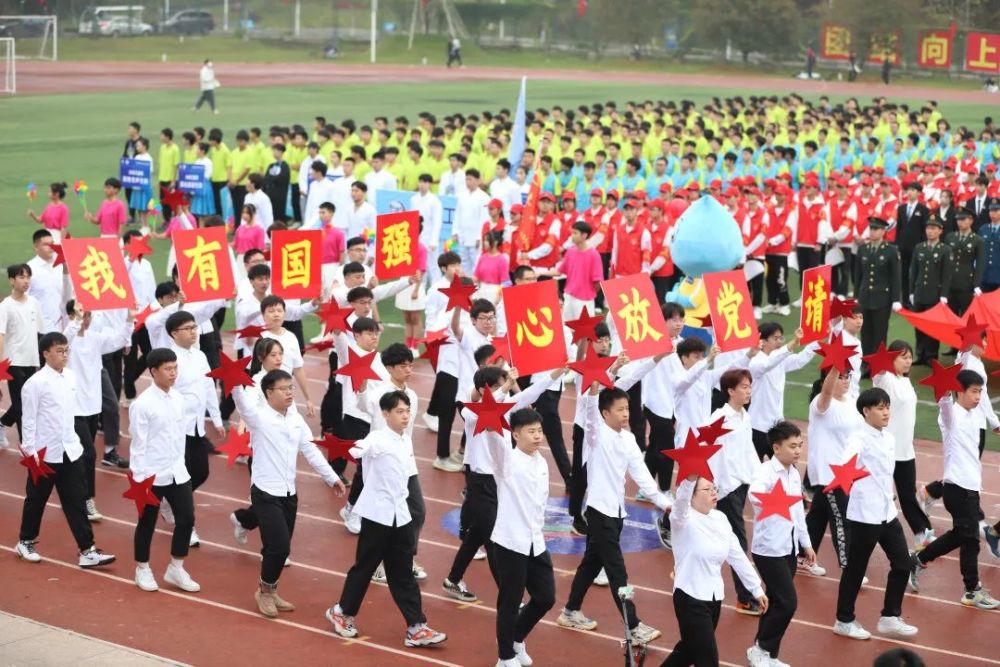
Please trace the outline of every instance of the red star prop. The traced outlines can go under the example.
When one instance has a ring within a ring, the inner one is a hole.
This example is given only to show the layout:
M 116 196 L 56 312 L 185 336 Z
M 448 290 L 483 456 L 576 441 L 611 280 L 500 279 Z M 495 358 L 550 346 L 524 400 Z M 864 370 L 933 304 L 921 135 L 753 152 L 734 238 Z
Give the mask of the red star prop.
M 980 324 L 977 322 L 974 314 L 970 313 L 968 320 L 963 326 L 956 328 L 955 332 L 961 337 L 961 350 L 965 351 L 969 349 L 974 345 L 983 345 L 983 335 L 988 328 L 987 324 Z
M 61 264 L 65 264 L 65 258 L 63 250 L 61 244 L 56 244 L 52 243 L 51 247 L 55 254 L 55 256 L 53 264 L 53 268 Z
M 458 307 L 464 310 L 471 311 L 471 297 L 477 288 L 472 284 L 467 285 L 462 283 L 462 279 L 456 275 L 453 280 L 450 286 L 446 288 L 437 288 L 449 298 L 445 310 L 450 311 L 453 307 Z
M 251 435 L 249 431 L 240 434 L 235 428 L 231 428 L 224 442 L 217 447 L 218 451 L 225 453 L 227 457 L 227 468 L 232 468 L 238 456 L 248 456 L 253 454 L 249 444 Z
M 949 391 L 962 391 L 962 387 L 957 379 L 958 373 L 962 370 L 962 366 L 957 363 L 949 367 L 945 367 L 939 363 L 936 359 L 931 359 L 931 365 L 932 371 L 930 375 L 920 380 L 919 384 L 932 387 L 935 395 L 935 401 L 940 401 Z
M 493 336 L 490 344 L 495 348 L 495 351 L 487 361 L 487 363 L 493 363 L 501 358 L 510 364 L 511 358 L 508 340 L 506 336 Z
M 772 515 L 776 515 L 781 516 L 788 520 L 791 520 L 790 508 L 803 499 L 801 495 L 795 496 L 786 494 L 782 480 L 778 479 L 770 491 L 765 493 L 761 492 L 755 492 L 751 494 L 761 503 L 760 512 L 756 520 L 760 521 Z
M 35 462 L 35 457 L 31 455 L 26 455 L 22 457 L 19 463 L 27 468 L 31 476 L 32 484 L 37 485 L 39 479 L 52 475 L 55 471 L 46 463 L 44 459 L 48 447 L 37 450 L 38 463 Z
M 332 339 L 323 339 L 316 343 L 311 343 L 305 346 L 305 351 L 313 350 L 320 351 L 324 351 L 333 348 L 335 344 Z
M 887 351 L 884 341 L 879 343 L 879 348 L 873 353 L 862 357 L 863 361 L 868 364 L 869 371 L 872 378 L 880 373 L 885 372 L 891 374 L 895 373 L 894 361 L 902 352 L 902 350 L 891 351 Z
M 484 388 L 482 399 L 477 402 L 466 402 L 463 406 L 477 415 L 477 421 L 473 435 L 477 435 L 489 428 L 500 434 L 505 429 L 509 431 L 510 427 L 505 415 L 513 408 L 515 402 L 497 402 L 489 388 Z
M 870 472 L 863 468 L 856 467 L 858 455 L 854 454 L 845 464 L 840 465 L 834 464 L 830 464 L 830 468 L 834 474 L 834 480 L 824 488 L 824 492 L 831 492 L 838 488 L 842 489 L 844 493 L 849 495 L 855 481 L 869 476 Z
M 349 453 L 350 448 L 354 446 L 356 442 L 355 440 L 345 440 L 328 433 L 325 433 L 322 439 L 312 441 L 316 446 L 326 448 L 328 451 L 327 459 L 330 461 L 344 459 L 353 462 L 356 460 Z
M 0 381 L 13 379 L 9 372 L 10 367 L 12 362 L 9 358 L 4 358 L 0 363 Z
M 249 325 L 243 328 L 229 331 L 231 333 L 235 333 L 238 338 L 250 339 L 259 338 L 265 327 L 258 325 Z
M 152 255 L 154 251 L 149 243 L 149 235 L 144 236 L 134 236 L 130 237 L 128 242 L 124 247 L 125 252 L 127 253 L 132 261 L 136 261 L 140 259 L 144 256 Z
M 610 356 L 602 357 L 598 354 L 594 345 L 590 344 L 584 359 L 572 362 L 568 365 L 570 369 L 580 374 L 582 379 L 580 387 L 582 392 L 588 392 L 594 380 L 609 388 L 614 386 L 613 382 L 608 373 L 609 368 L 614 364 L 615 358 Z
M 819 349 L 817 353 L 825 358 L 820 365 L 820 371 L 830 368 L 836 368 L 839 373 L 844 373 L 848 369 L 850 359 L 857 354 L 857 345 L 844 345 L 842 333 L 835 334 L 829 343 L 823 341 L 819 341 Z
M 440 350 L 440 346 L 452 343 L 448 340 L 446 330 L 443 329 L 439 331 L 428 332 L 424 340 L 425 350 L 419 357 L 427 359 L 436 373 Z
M 189 202 L 187 194 L 178 189 L 175 189 L 164 192 L 161 197 L 161 204 L 170 207 L 174 209 L 181 205 L 187 205 Z
M 144 327 L 147 319 L 154 311 L 153 304 L 152 302 L 136 315 L 134 322 L 134 331 L 137 331 Z
M 707 312 L 707 314 L 699 318 L 701 328 L 710 328 L 712 325 L 712 321 L 711 314 Z
M 155 480 L 155 475 L 150 476 L 141 482 L 136 482 L 133 477 L 132 472 L 128 470 L 127 477 L 129 488 L 122 495 L 123 498 L 133 500 L 136 506 L 139 517 L 143 514 L 145 506 L 150 505 L 155 507 L 159 506 L 160 500 L 152 493 L 152 486 Z
M 350 378 L 353 391 L 357 392 L 362 383 L 368 380 L 381 380 L 380 376 L 373 370 L 371 366 L 377 351 L 373 351 L 365 355 L 359 355 L 352 349 L 348 347 L 348 363 L 341 367 L 336 372 L 337 375 L 343 375 Z
M 354 312 L 353 308 L 342 308 L 335 299 L 323 304 L 320 310 L 317 314 L 323 324 L 322 330 L 324 334 L 334 331 L 346 331 L 351 329 L 346 320 Z
M 724 426 L 725 417 L 720 416 L 717 420 L 707 425 L 698 428 L 697 442 L 704 444 L 714 444 L 723 436 L 733 431 Z
M 858 306 L 858 302 L 852 298 L 843 299 L 839 297 L 834 297 L 831 303 L 830 319 L 832 320 L 841 317 L 852 317 Z
M 254 382 L 247 373 L 246 369 L 253 358 L 249 356 L 234 360 L 221 351 L 219 354 L 220 364 L 219 368 L 209 371 L 205 376 L 215 379 L 221 380 L 223 384 L 223 391 L 225 396 L 229 395 L 234 387 L 239 386 L 253 386 Z
M 572 343 L 584 340 L 597 341 L 596 329 L 596 325 L 603 321 L 603 317 L 597 315 L 591 316 L 587 307 L 585 305 L 579 318 L 565 323 L 573 332 Z
M 722 449 L 721 445 L 714 444 L 708 445 L 698 445 L 698 439 L 693 430 L 689 430 L 683 447 L 674 449 L 663 449 L 661 453 L 675 460 L 678 465 L 677 475 L 679 480 L 683 480 L 694 473 L 711 481 L 715 480 L 708 463 L 708 459 Z

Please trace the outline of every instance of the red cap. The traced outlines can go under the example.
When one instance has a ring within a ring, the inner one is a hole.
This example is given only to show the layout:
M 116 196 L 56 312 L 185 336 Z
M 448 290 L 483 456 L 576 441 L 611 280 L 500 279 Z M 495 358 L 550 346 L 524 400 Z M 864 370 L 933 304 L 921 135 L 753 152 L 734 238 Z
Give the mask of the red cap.
M 600 188 L 595 188 L 590 191 L 590 196 L 594 196 L 603 197 L 604 193 L 602 189 Z
M 512 205 L 510 209 L 510 215 L 518 214 L 522 214 L 524 209 L 522 204 L 517 203 Z
M 768 178 L 763 181 L 763 186 L 766 188 L 773 188 L 776 186 L 777 182 L 776 180 L 772 178 Z
M 976 144 L 974 140 L 970 140 L 965 143 L 965 147 L 968 149 L 973 150 L 976 148 Z
M 762 195 L 759 189 L 755 187 L 748 187 L 743 191 L 748 195 L 753 195 L 759 197 Z
M 721 189 L 722 185 L 722 183 L 721 179 L 713 179 L 709 184 L 709 189 Z
M 884 174 L 884 168 L 881 166 L 876 166 L 873 171 L 877 174 Z
M 908 166 L 904 163 L 899 163 L 897 166 L 897 172 L 904 172 L 908 171 Z
M 632 193 L 633 197 L 638 199 L 643 200 L 647 199 L 647 193 L 643 190 L 637 190 Z
M 985 169 L 986 172 L 995 172 L 997 169 L 996 165 L 991 163 L 986 166 Z
M 569 199 L 576 200 L 576 194 L 571 190 L 567 190 L 563 192 L 562 197 L 563 200 Z
M 629 198 L 623 203 L 623 208 L 636 208 L 641 207 L 639 203 L 636 199 Z
M 917 160 L 914 164 L 915 167 L 920 168 L 924 166 L 925 162 L 921 160 Z
M 844 178 L 839 178 L 841 179 L 836 179 L 835 184 L 836 186 L 845 188 L 848 187 L 849 183 L 848 179 Z
M 869 176 L 863 176 L 861 180 L 861 184 L 864 186 L 872 186 L 874 183 L 873 179 Z
M 500 199 L 495 198 L 488 201 L 488 208 L 493 209 L 503 209 L 503 204 Z
M 686 187 L 686 189 L 693 192 L 697 192 L 700 191 L 700 187 L 695 181 L 691 181 Z
M 611 199 L 615 199 L 616 201 L 620 200 L 620 196 L 616 189 L 612 189 L 607 192 L 606 198 Z
M 872 174 L 873 171 L 871 166 L 862 166 L 862 173 L 867 174 Z
M 546 200 L 554 202 L 556 201 L 555 196 L 551 193 L 546 191 L 541 193 L 539 197 L 539 201 Z
M 844 167 L 844 173 L 847 174 L 853 174 L 855 170 L 854 170 L 853 166 L 849 165 L 848 165 Z
M 660 210 L 665 213 L 667 209 L 667 205 L 666 202 L 660 199 L 655 199 L 650 201 L 647 205 L 648 208 L 655 208 Z
M 970 174 L 977 174 L 978 172 L 975 166 L 973 165 L 968 165 L 964 168 L 964 172 Z
M 789 184 L 791 182 L 792 178 L 791 174 L 789 172 L 785 172 L 781 174 L 780 174 L 778 178 L 785 181 Z
M 663 182 L 659 187 L 659 193 L 668 193 L 672 191 L 672 185 L 668 182 Z
M 735 187 L 731 186 L 723 192 L 723 196 L 727 198 L 739 198 L 739 190 Z
M 950 157 L 944 164 L 944 168 L 953 170 L 957 164 L 957 159 L 954 157 Z

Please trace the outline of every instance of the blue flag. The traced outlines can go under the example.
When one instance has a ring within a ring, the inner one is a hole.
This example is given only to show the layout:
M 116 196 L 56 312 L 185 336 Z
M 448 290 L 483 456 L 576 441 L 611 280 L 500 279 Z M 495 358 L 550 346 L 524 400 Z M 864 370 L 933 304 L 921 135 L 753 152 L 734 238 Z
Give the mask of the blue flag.
M 526 125 L 525 120 L 526 108 L 526 77 L 522 77 L 509 150 L 508 159 L 510 163 L 512 172 L 516 170 L 526 146 Z

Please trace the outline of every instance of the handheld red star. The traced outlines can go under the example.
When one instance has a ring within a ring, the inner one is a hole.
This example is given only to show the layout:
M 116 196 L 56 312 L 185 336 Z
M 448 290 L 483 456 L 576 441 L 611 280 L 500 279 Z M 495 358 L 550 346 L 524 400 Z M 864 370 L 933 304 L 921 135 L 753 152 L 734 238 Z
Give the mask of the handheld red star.
M 251 433 L 247 431 L 241 434 L 235 428 L 231 428 L 224 442 L 217 447 L 218 451 L 225 453 L 227 458 L 227 468 L 232 468 L 238 456 L 250 456 L 252 453 L 250 446 Z
M 868 364 L 870 374 L 873 379 L 878 373 L 886 372 L 890 374 L 895 374 L 894 360 L 902 353 L 902 350 L 891 351 L 887 351 L 884 341 L 879 343 L 879 348 L 873 353 L 862 357 L 863 361 Z
M 309 344 L 305 346 L 305 351 L 313 350 L 318 351 L 324 351 L 333 348 L 335 344 L 332 339 L 323 339 L 318 342 Z
M 161 204 L 174 209 L 181 205 L 187 205 L 189 201 L 188 195 L 179 189 L 175 189 L 164 193 L 161 199 Z
M 717 420 L 707 425 L 702 426 L 698 428 L 697 442 L 704 444 L 714 444 L 723 436 L 733 431 L 724 426 L 725 417 L 721 416 Z
M 448 340 L 446 330 L 439 331 L 429 332 L 424 340 L 425 350 L 419 357 L 427 359 L 436 373 L 441 346 L 452 343 Z
M 32 484 L 37 485 L 39 479 L 47 477 L 51 475 L 55 472 L 44 460 L 47 448 L 42 448 L 37 451 L 38 463 L 35 462 L 35 457 L 30 455 L 23 456 L 19 462 L 23 466 L 27 468 L 31 476 Z
M 125 244 L 124 249 L 129 256 L 131 260 L 136 261 L 140 259 L 144 256 L 152 255 L 154 251 L 149 242 L 150 237 L 147 235 L 145 236 L 134 236 L 130 237 L 128 243 Z
M 675 460 L 678 465 L 677 475 L 679 480 L 683 480 L 694 474 L 714 482 L 714 477 L 707 460 L 723 448 L 719 445 L 698 445 L 698 439 L 693 430 L 689 430 L 683 447 L 674 449 L 662 449 L 661 453 Z
M 983 335 L 988 328 L 987 324 L 980 324 L 977 322 L 974 314 L 970 313 L 968 320 L 963 326 L 956 328 L 955 332 L 961 337 L 961 345 L 960 349 L 963 351 L 970 349 L 973 345 L 983 345 Z
M 515 403 L 497 402 L 489 388 L 484 388 L 482 399 L 477 402 L 465 402 L 463 406 L 477 415 L 477 422 L 472 435 L 477 435 L 488 428 L 500 434 L 505 429 L 509 431 L 510 427 L 505 414 L 512 409 Z
M 834 297 L 831 303 L 830 319 L 833 320 L 840 317 L 852 317 L 858 307 L 858 303 L 855 299 L 851 298 L 844 299 L 839 297 Z
M 600 324 L 604 318 L 600 316 L 596 315 L 591 316 L 585 305 L 579 318 L 565 323 L 573 332 L 572 343 L 584 340 L 597 341 L 596 329 L 596 325 Z
M 9 358 L 4 358 L 0 363 L 0 381 L 13 379 L 9 372 L 10 367 L 12 362 Z
M 53 268 L 61 264 L 65 264 L 65 256 L 61 244 L 57 244 L 53 243 L 51 247 L 55 254 L 53 265 Z
M 137 331 L 144 327 L 148 317 L 154 312 L 153 304 L 152 302 L 136 315 L 134 322 L 134 331 Z
M 131 471 L 127 471 L 127 478 L 130 487 L 122 494 L 122 498 L 133 500 L 136 506 L 139 517 L 143 515 L 144 509 L 147 505 L 158 507 L 161 501 L 152 493 L 152 486 L 155 480 L 155 475 L 150 476 L 141 482 L 136 482 L 133 477 Z
M 365 355 L 359 355 L 352 349 L 348 347 L 348 363 L 341 367 L 336 372 L 337 375 L 343 375 L 350 378 L 353 391 L 357 392 L 359 387 L 367 380 L 380 380 L 380 376 L 372 369 L 372 363 L 378 351 L 373 351 Z
M 509 343 L 506 336 L 493 336 L 490 344 L 495 348 L 495 351 L 487 361 L 487 363 L 495 363 L 499 358 L 509 363 L 511 355 L 510 354 Z
M 471 297 L 477 288 L 471 284 L 463 284 L 462 279 L 456 275 L 453 279 L 451 285 L 446 288 L 437 288 L 449 298 L 445 309 L 449 312 L 452 308 L 457 307 L 467 311 L 471 311 Z
M 320 310 L 316 313 L 322 322 L 323 326 L 322 330 L 324 334 L 334 331 L 345 331 L 351 329 L 347 323 L 347 319 L 354 311 L 352 307 L 342 308 L 334 299 L 323 304 Z
M 935 395 L 935 401 L 940 401 L 949 391 L 962 391 L 962 387 L 957 379 L 958 373 L 962 370 L 962 366 L 957 363 L 949 367 L 945 367 L 939 363 L 936 359 L 931 359 L 931 365 L 932 371 L 930 375 L 920 380 L 919 384 L 932 387 Z
M 707 314 L 699 318 L 701 328 L 710 328 L 712 325 L 712 319 L 710 313 L 705 313 Z
M 755 492 L 750 494 L 759 501 L 761 505 L 759 514 L 756 520 L 762 520 L 772 515 L 776 515 L 781 516 L 790 521 L 791 517 L 790 509 L 797 503 L 801 502 L 803 498 L 801 495 L 795 496 L 786 493 L 781 479 L 778 479 L 770 491 L 765 493 L 761 492 Z
M 585 392 L 589 390 L 595 380 L 610 389 L 614 384 L 608 373 L 609 368 L 615 363 L 615 358 L 610 356 L 604 357 L 600 356 L 593 344 L 589 344 L 584 360 L 575 361 L 568 364 L 569 368 L 581 375 L 581 391 Z
M 325 433 L 322 439 L 312 441 L 316 446 L 324 448 L 328 450 L 327 460 L 331 461 L 343 459 L 353 462 L 356 460 L 349 453 L 350 448 L 354 446 L 356 442 L 355 440 L 345 440 L 328 433 Z
M 858 455 L 856 454 L 845 463 L 841 465 L 833 464 L 829 464 L 835 478 L 824 488 L 824 492 L 831 492 L 839 488 L 849 495 L 854 483 L 859 480 L 869 476 L 870 472 L 863 468 L 856 467 Z
M 221 380 L 223 384 L 223 392 L 225 396 L 229 395 L 234 387 L 239 386 L 253 386 L 254 382 L 247 373 L 246 370 L 253 357 L 245 357 L 234 360 L 221 351 L 219 354 L 220 364 L 219 368 L 209 371 L 205 376 L 215 379 Z
M 832 337 L 830 342 L 819 341 L 819 348 L 816 353 L 824 357 L 820 365 L 820 371 L 830 368 L 836 368 L 839 373 L 844 373 L 848 368 L 851 357 L 857 355 L 857 345 L 844 345 L 842 333 L 838 333 Z
M 235 330 L 230 330 L 229 333 L 235 333 L 237 338 L 251 339 L 255 338 L 259 338 L 264 330 L 264 327 L 257 325 L 248 325 L 248 326 Z

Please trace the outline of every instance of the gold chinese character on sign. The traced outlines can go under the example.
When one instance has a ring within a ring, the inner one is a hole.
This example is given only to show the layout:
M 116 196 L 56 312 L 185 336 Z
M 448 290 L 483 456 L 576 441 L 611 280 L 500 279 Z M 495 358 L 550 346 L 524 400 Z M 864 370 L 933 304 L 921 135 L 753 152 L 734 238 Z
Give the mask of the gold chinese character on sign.
M 282 276 L 282 288 L 297 285 L 303 287 L 308 287 L 311 275 L 311 243 L 307 239 L 292 243 L 287 243 L 282 246 L 281 254 Z
M 982 69 L 997 69 L 1000 65 L 995 57 L 998 49 L 994 46 L 990 46 L 988 39 L 981 36 L 978 40 L 978 45 L 974 52 L 977 54 L 974 60 L 970 59 L 968 63 L 968 67 Z M 972 53 L 972 48 L 969 48 L 967 52 Z
M 186 280 L 191 281 L 197 273 L 199 285 L 202 290 L 211 289 L 218 289 L 220 284 L 220 278 L 217 265 L 216 253 L 222 249 L 218 240 L 207 243 L 203 237 L 199 235 L 195 246 L 184 251 L 184 256 L 191 260 L 191 265 Z
M 815 332 L 822 332 L 824 324 L 823 319 L 824 306 L 829 298 L 829 294 L 825 287 L 825 282 L 822 276 L 817 276 L 815 280 L 809 285 L 809 296 L 804 301 L 803 306 L 806 312 L 805 322 L 805 326 Z
M 748 338 L 751 334 L 751 328 L 747 323 L 741 322 L 739 310 L 744 300 L 744 295 L 736 289 L 732 282 L 722 281 L 717 298 L 717 307 L 726 322 L 726 332 L 724 338 L 728 339 L 734 336 L 738 338 Z
M 949 38 L 937 34 L 927 34 L 921 42 L 920 61 L 925 64 L 944 66 L 948 64 L 949 58 Z
M 650 300 L 642 298 L 637 287 L 631 287 L 630 295 L 621 294 L 619 296 L 624 306 L 616 314 L 625 321 L 624 339 L 638 342 L 644 340 L 648 337 L 658 342 L 664 335 L 650 326 L 649 317 Z
M 850 54 L 850 31 L 845 26 L 826 26 L 824 33 L 823 56 L 834 58 L 838 57 L 847 58 Z
M 519 321 L 516 328 L 516 340 L 520 347 L 525 339 L 534 347 L 545 348 L 551 344 L 554 338 L 554 331 L 548 326 L 541 319 L 551 324 L 553 320 L 552 309 L 546 306 L 539 309 L 541 320 L 533 309 L 526 309 L 527 322 Z M 532 331 L 531 327 L 537 327 L 538 333 Z
M 402 221 L 385 227 L 381 241 L 385 268 L 389 269 L 399 265 L 411 264 L 413 262 L 411 245 L 410 222 Z
M 92 246 L 88 246 L 87 253 L 80 265 L 79 274 L 82 279 L 81 288 L 97 300 L 103 293 L 110 292 L 120 298 L 124 298 L 127 293 L 124 286 L 116 283 L 114 272 L 106 252 L 100 251 Z

